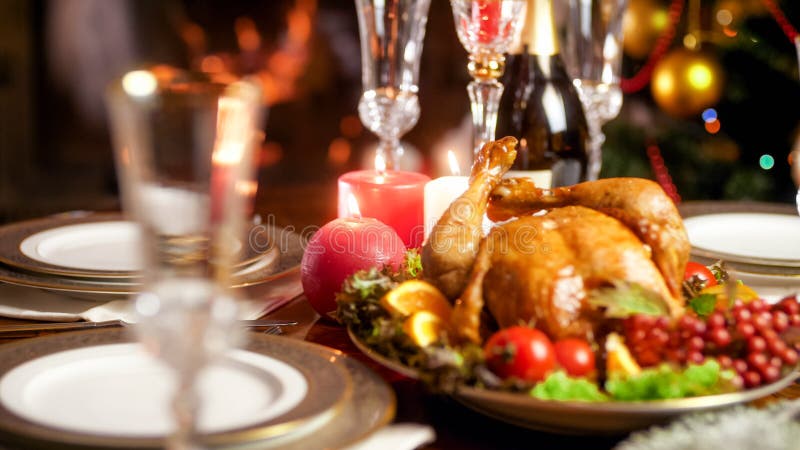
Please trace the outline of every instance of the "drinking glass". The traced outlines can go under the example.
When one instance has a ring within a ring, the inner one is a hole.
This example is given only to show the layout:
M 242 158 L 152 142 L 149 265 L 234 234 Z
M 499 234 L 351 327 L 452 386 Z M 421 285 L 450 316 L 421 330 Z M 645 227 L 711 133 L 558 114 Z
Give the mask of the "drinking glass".
M 241 344 L 244 335 L 236 325 L 236 299 L 229 288 L 232 263 L 239 248 L 246 243 L 244 217 L 255 181 L 253 160 L 254 146 L 262 135 L 259 129 L 262 111 L 260 86 L 244 78 L 224 84 L 211 82 L 204 75 L 185 72 L 164 66 L 128 72 L 109 86 L 106 98 L 109 113 L 119 185 L 124 213 L 140 226 L 144 268 L 142 289 L 131 301 L 136 319 L 134 329 L 142 345 L 174 371 L 176 386 L 172 408 L 176 431 L 166 440 L 169 449 L 200 448 L 196 421 L 199 405 L 195 382 L 199 372 L 229 349 Z
M 497 80 L 503 75 L 505 67 L 505 56 L 513 41 L 520 39 L 521 26 L 524 21 L 526 4 L 526 0 L 450 0 L 458 37 L 460 42 L 469 55 L 467 68 L 473 80 L 467 86 L 473 123 L 474 155 L 487 142 L 494 140 L 497 120 L 498 107 L 504 86 Z
M 590 133 L 588 180 L 595 180 L 599 177 L 602 161 L 602 146 L 605 140 L 602 126 L 619 114 L 624 99 L 620 85 L 622 58 L 622 21 L 628 0 L 569 0 L 569 12 L 566 27 L 564 59 L 584 107 Z
M 381 157 L 386 169 L 396 169 L 403 152 L 399 139 L 417 123 L 420 113 L 418 98 L 418 83 L 420 62 L 430 0 L 355 0 L 358 17 L 361 49 L 362 81 L 363 92 L 358 105 L 359 116 L 363 124 L 380 138 L 377 155 Z

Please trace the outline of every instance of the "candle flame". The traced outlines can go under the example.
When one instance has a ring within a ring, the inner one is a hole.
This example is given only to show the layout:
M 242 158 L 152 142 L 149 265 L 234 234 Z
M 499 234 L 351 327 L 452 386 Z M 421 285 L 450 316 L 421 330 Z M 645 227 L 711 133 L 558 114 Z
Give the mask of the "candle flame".
M 452 175 L 460 175 L 461 171 L 457 158 L 453 150 L 447 150 L 447 156 L 449 165 Z
M 362 218 L 358 202 L 355 196 L 351 192 L 347 198 L 347 209 L 349 217 Z
M 376 171 L 380 172 L 381 174 L 385 172 L 387 167 L 386 160 L 384 156 L 384 155 L 379 152 L 377 152 L 375 157 L 375 161 L 374 163 Z

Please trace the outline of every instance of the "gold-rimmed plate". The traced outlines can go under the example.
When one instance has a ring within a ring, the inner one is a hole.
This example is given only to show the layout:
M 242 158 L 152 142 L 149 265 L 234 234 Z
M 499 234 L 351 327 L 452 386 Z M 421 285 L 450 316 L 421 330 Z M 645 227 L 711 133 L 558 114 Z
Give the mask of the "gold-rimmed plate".
M 303 240 L 299 234 L 268 224 L 253 226 L 249 238 L 254 243 L 252 247 L 257 247 L 267 242 L 271 242 L 270 246 L 271 250 L 261 254 L 259 258 L 248 265 L 236 268 L 231 281 L 231 288 L 238 289 L 254 286 L 279 285 L 294 283 L 299 279 L 299 268 L 303 253 Z M 141 278 L 90 278 L 64 276 L 38 271 L 31 271 L 0 261 L 0 282 L 64 293 L 86 299 L 107 300 L 111 297 L 124 298 L 139 291 L 141 284 Z
M 90 280 L 107 279 L 118 282 L 139 278 L 142 263 L 138 258 L 139 253 L 136 247 L 138 240 L 138 228 L 133 222 L 126 220 L 119 212 L 101 213 L 82 212 L 75 214 L 63 214 L 13 223 L 0 227 L 0 263 L 27 272 Z M 243 268 L 264 259 L 270 253 L 278 253 L 273 242 L 263 239 L 265 235 L 261 235 L 258 241 L 233 243 L 237 249 L 236 268 Z M 252 225 L 248 238 L 259 231 L 261 225 Z
M 515 425 L 536 430 L 566 434 L 618 435 L 664 423 L 683 414 L 713 410 L 753 401 L 781 390 L 792 384 L 800 375 L 800 371 L 796 369 L 776 382 L 757 388 L 731 393 L 675 399 L 631 402 L 627 401 L 588 402 L 574 401 L 541 400 L 524 394 L 490 390 L 465 385 L 459 386 L 451 395 L 455 400 L 469 408 L 488 416 Z M 358 349 L 379 364 L 411 378 L 418 378 L 417 371 L 379 353 L 360 340 L 352 331 L 348 330 L 349 337 Z
M 800 275 L 800 232 L 800 216 L 794 215 L 753 212 L 726 212 L 698 215 L 685 218 L 684 223 L 692 248 L 692 254 L 704 258 L 723 260 L 749 271 L 758 273 L 787 274 Z
M 0 349 L 0 440 L 16 448 L 163 448 L 165 435 L 159 421 L 168 409 L 168 401 L 158 401 L 159 378 L 152 375 L 131 350 L 141 350 L 131 336 L 123 330 L 94 330 L 65 333 L 22 341 Z M 257 448 L 334 448 L 364 437 L 390 421 L 394 416 L 394 396 L 389 386 L 363 365 L 333 349 L 292 339 L 251 333 L 246 348 L 229 353 L 228 379 L 216 372 L 217 379 L 211 382 L 213 367 L 200 382 L 201 398 L 208 406 L 200 416 L 201 431 L 204 444 L 213 448 L 253 445 Z M 129 388 L 139 397 L 120 398 Z M 126 370 L 126 360 L 128 366 L 139 364 L 138 370 Z M 20 390 L 27 392 L 23 397 L 15 393 Z M 110 392 L 102 399 L 104 389 Z

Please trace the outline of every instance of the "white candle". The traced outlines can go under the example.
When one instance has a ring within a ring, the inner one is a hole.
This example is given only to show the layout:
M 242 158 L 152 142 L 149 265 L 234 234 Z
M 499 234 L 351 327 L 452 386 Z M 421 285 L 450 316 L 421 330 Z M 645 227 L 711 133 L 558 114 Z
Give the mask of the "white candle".
M 465 192 L 468 186 L 468 176 L 442 176 L 427 182 L 424 188 L 424 236 L 426 240 L 432 229 L 453 201 Z

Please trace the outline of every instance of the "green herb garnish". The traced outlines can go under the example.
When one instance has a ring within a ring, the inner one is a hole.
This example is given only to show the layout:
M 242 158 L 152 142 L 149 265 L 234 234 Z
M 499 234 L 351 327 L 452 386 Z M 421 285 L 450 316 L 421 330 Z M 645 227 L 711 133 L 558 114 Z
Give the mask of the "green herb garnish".
M 529 391 L 531 396 L 541 399 L 546 400 L 579 401 L 604 401 L 608 400 L 608 396 L 602 393 L 599 389 L 597 384 L 585 378 L 574 378 L 570 377 L 564 372 L 560 370 L 552 373 L 543 381 L 539 383 Z
M 604 309 L 606 317 L 611 318 L 623 319 L 636 314 L 642 314 L 659 316 L 668 314 L 668 307 L 665 301 L 657 294 L 636 283 L 630 283 L 622 281 L 616 281 L 613 287 L 600 288 L 593 291 L 588 301 L 594 307 Z
M 622 377 L 616 377 L 608 379 L 605 384 L 605 390 L 616 400 L 630 401 L 678 398 L 716 394 L 733 390 L 729 382 L 731 377 L 723 371 L 715 360 L 711 359 L 700 365 L 691 365 L 682 370 L 668 364 L 663 364 L 657 367 L 645 369 L 639 374 Z
M 700 316 L 705 317 L 711 314 L 715 309 L 717 301 L 717 296 L 713 294 L 701 294 L 691 299 L 688 303 L 690 307 L 694 312 Z

